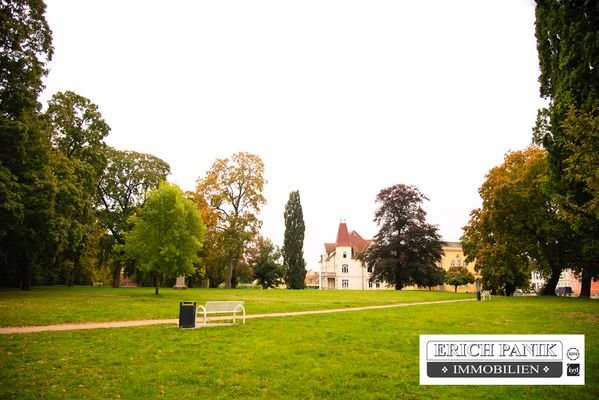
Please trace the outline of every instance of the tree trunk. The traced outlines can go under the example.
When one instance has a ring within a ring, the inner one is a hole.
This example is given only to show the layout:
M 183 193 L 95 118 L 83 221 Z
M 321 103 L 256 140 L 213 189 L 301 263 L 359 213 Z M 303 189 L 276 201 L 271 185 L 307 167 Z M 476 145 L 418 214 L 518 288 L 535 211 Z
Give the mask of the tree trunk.
M 120 286 L 120 277 L 121 267 L 119 263 L 115 263 L 113 271 L 113 288 L 119 288 Z
M 458 285 L 454 285 L 454 293 L 457 293 L 457 289 Z
M 158 274 L 155 274 L 154 277 L 155 295 L 159 295 L 160 280 Z
M 400 290 L 402 289 L 402 285 L 401 274 L 400 266 L 397 265 L 395 268 L 395 290 Z
M 541 293 L 542 295 L 555 296 L 556 296 L 555 290 L 561 273 L 561 268 L 557 267 L 553 268 L 552 267 L 552 272 L 549 280 L 545 285 Z
M 234 264 L 234 257 L 230 257 L 229 261 L 229 265 L 227 266 L 225 280 L 225 286 L 226 288 L 230 288 L 232 287 L 232 283 Z
M 592 275 L 590 266 L 586 266 L 583 270 L 581 276 L 581 291 L 579 297 L 584 298 L 590 298 L 591 287 L 592 279 Z

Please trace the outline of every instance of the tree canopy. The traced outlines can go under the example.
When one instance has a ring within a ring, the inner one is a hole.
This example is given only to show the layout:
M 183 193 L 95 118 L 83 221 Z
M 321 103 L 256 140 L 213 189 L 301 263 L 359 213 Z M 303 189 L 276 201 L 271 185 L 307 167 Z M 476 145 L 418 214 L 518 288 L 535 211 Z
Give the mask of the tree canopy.
M 53 55 L 52 38 L 52 33 L 45 17 L 46 6 L 43 0 L 5 0 L 0 3 L 0 115 L 13 120 L 20 119 L 26 114 L 33 115 L 40 109 L 38 97 L 44 87 L 41 79 L 47 74 L 47 63 L 51 61 Z
M 134 213 L 138 207 L 143 206 L 149 191 L 158 187 L 161 182 L 165 180 L 170 171 L 170 166 L 164 161 L 152 155 L 133 151 L 122 151 L 107 147 L 105 151 L 106 159 L 106 166 L 99 180 L 96 194 L 97 214 L 98 219 L 105 229 L 109 230 L 113 243 L 124 244 L 123 232 L 129 229 L 129 219 Z M 113 285 L 118 288 L 122 264 L 117 257 L 113 270 Z
M 444 282 L 454 286 L 454 292 L 457 292 L 457 287 L 464 284 L 474 283 L 475 279 L 473 274 L 468 271 L 466 267 L 456 266 L 458 267 L 450 267 L 446 273 L 444 277 Z
M 573 266 L 576 261 L 577 236 L 560 217 L 548 186 L 548 162 L 546 150 L 533 146 L 523 151 L 511 152 L 506 155 L 503 164 L 490 170 L 479 192 L 482 199 L 482 207 L 472 212 L 469 224 L 465 227 L 462 242 L 467 261 L 476 261 L 476 269 L 481 272 L 484 286 L 499 292 L 511 294 L 518 288 L 527 288 L 531 270 L 537 270 L 549 278 L 544 293 L 553 294 L 561 272 L 565 268 Z
M 370 279 L 374 281 L 384 281 L 394 285 L 396 290 L 400 290 L 404 286 L 415 284 L 422 286 L 427 286 L 427 278 L 428 272 L 433 272 L 430 267 L 437 264 L 441 260 L 443 243 L 438 232 L 438 228 L 426 222 L 426 213 L 422 207 L 422 203 L 428 199 L 414 186 L 398 184 L 379 191 L 376 200 L 379 205 L 374 220 L 380 229 L 374 238 L 374 242 L 361 257 L 369 267 L 373 267 L 373 272 Z
M 156 294 L 159 294 L 160 282 L 164 279 L 193 273 L 195 269 L 195 264 L 199 261 L 198 252 L 201 248 L 204 240 L 205 228 L 198 210 L 193 202 L 185 197 L 183 193 L 177 186 L 162 182 L 158 188 L 149 192 L 145 204 L 139 211 L 128 219 L 133 228 L 126 232 L 124 250 L 127 255 L 136 261 L 139 270 L 151 273 L 154 279 Z
M 258 255 L 252 262 L 254 277 L 263 288 L 263 289 L 274 288 L 283 283 L 285 275 L 285 270 L 280 261 L 281 257 L 281 251 L 269 239 L 259 238 L 258 243 Z
M 589 212 L 597 202 L 597 194 L 592 185 L 596 169 L 581 169 L 585 166 L 597 165 L 597 146 L 589 145 L 589 139 L 596 135 L 596 121 L 599 114 L 599 76 L 598 72 L 599 50 L 599 4 L 593 0 L 537 0 L 536 15 L 536 35 L 540 69 L 541 73 L 539 79 L 541 96 L 548 100 L 548 106 L 539 111 L 533 139 L 547 149 L 550 169 L 550 181 L 555 200 L 564 218 L 579 235 L 582 244 L 579 248 L 580 270 L 582 277 L 581 296 L 590 297 L 591 278 L 599 276 L 599 219 L 595 213 Z

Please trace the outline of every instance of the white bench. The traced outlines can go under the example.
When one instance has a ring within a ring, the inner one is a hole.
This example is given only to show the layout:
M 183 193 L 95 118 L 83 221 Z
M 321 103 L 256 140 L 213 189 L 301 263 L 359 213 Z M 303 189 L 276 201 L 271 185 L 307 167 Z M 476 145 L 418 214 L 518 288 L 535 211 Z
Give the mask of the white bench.
M 491 300 L 491 292 L 489 290 L 485 290 L 481 292 L 481 300 L 484 301 L 485 299 L 490 300 Z
M 196 312 L 196 317 L 201 314 L 203 317 L 203 325 L 206 326 L 207 322 L 207 314 L 233 314 L 233 323 L 236 323 L 237 312 L 241 312 L 242 314 L 243 324 L 245 324 L 245 314 L 244 301 L 209 301 L 204 305 L 199 305 Z

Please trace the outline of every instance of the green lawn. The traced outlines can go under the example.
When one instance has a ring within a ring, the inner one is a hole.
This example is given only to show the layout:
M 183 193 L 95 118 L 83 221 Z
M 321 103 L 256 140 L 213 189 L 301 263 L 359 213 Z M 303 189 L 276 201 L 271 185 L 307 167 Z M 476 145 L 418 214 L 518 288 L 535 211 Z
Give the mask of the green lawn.
M 154 288 L 123 288 L 119 289 L 90 287 L 35 287 L 30 291 L 8 290 L 4 289 L 0 290 L 0 326 L 18 326 L 43 325 L 74 322 L 178 318 L 179 302 L 191 300 L 201 304 L 209 300 L 245 300 L 248 314 L 268 313 L 380 305 L 419 301 L 429 301 L 466 298 L 473 298 L 474 294 L 457 294 L 449 292 L 407 291 L 331 291 L 305 290 L 301 291 L 285 290 L 236 289 L 198 289 L 176 290 L 169 288 L 162 288 L 159 296 L 154 295 Z
M 489 302 L 467 302 L 332 314 L 248 320 L 246 325 L 190 330 L 182 330 L 170 325 L 128 328 L 12 335 L 0 335 L 0 398 L 82 398 L 95 399 L 118 398 L 218 399 L 251 398 L 277 399 L 282 398 L 305 399 L 337 398 L 342 399 L 559 399 L 596 399 L 599 394 L 599 301 L 570 298 L 495 297 Z M 586 386 L 419 386 L 418 345 L 419 334 L 451 334 L 473 333 L 484 334 L 586 334 Z M 255 291 L 256 309 L 274 311 L 288 302 L 303 308 L 302 295 L 310 308 L 316 300 L 335 307 L 368 304 L 367 293 L 338 291 L 322 294 L 306 291 Z M 370 292 L 373 296 L 372 303 L 445 299 L 450 294 L 419 292 L 409 292 L 381 294 Z M 234 292 L 214 290 L 200 293 L 217 298 Z M 22 295 L 2 293 L 4 303 Z M 247 302 L 251 291 L 242 291 Z M 57 290 L 57 297 L 61 297 L 64 290 Z M 169 299 L 178 301 L 180 294 Z

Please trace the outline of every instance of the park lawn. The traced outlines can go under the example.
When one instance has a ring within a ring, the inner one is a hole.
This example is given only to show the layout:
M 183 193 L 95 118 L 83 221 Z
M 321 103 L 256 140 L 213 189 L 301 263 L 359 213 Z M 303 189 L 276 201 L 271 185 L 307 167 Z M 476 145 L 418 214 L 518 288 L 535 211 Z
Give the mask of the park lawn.
M 103 399 L 107 398 L 226 399 L 238 398 L 289 399 L 475 399 L 596 399 L 599 395 L 599 301 L 568 298 L 518 297 L 508 298 L 495 297 L 489 302 L 465 302 L 339 313 L 249 320 L 246 325 L 189 330 L 183 330 L 171 325 L 85 331 L 54 332 L 0 336 L 0 398 L 38 399 L 71 398 Z M 585 334 L 586 386 L 419 386 L 418 346 L 420 334 Z
M 24 326 L 82 322 L 91 322 L 178 318 L 180 301 L 196 301 L 199 305 L 209 300 L 245 300 L 247 314 L 270 313 L 369 306 L 413 302 L 474 298 L 473 294 L 421 291 L 348 291 L 229 289 L 197 289 L 175 290 L 171 288 L 162 288 L 158 297 L 151 288 L 61 287 L 35 287 L 30 291 L 4 289 L 0 290 L 0 326 Z

